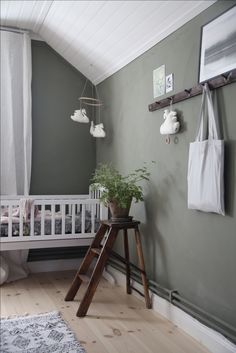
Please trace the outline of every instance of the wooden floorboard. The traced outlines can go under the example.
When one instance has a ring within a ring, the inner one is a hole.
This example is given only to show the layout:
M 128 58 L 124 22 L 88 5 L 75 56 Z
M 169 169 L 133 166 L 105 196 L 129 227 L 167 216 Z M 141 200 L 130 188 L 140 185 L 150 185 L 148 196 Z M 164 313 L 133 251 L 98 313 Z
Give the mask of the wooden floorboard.
M 146 309 L 144 302 L 133 296 L 127 295 L 124 289 L 110 284 L 104 280 L 100 282 L 91 305 L 89 309 L 88 314 L 85 318 L 77 318 L 76 313 L 78 306 L 78 301 L 81 300 L 86 285 L 82 286 L 73 302 L 65 302 L 64 298 L 75 273 L 71 271 L 64 272 L 57 272 L 34 274 L 25 279 L 6 284 L 1 287 L 1 317 L 5 317 L 13 315 L 35 314 L 59 310 L 65 320 L 75 333 L 78 339 L 85 348 L 87 353 L 207 353 L 209 351 L 170 322 L 151 310 Z

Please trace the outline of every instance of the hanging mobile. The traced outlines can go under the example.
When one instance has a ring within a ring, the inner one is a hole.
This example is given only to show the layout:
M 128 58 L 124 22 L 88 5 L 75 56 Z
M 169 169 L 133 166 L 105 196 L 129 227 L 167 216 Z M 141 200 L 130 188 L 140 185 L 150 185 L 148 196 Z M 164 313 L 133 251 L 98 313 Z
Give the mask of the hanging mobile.
M 103 138 L 107 135 L 106 134 L 104 130 L 104 125 L 100 121 L 100 109 L 103 104 L 99 97 L 97 87 L 92 85 L 92 97 L 84 96 L 84 93 L 86 89 L 88 82 L 89 82 L 87 78 L 86 79 L 85 84 L 83 90 L 79 99 L 80 105 L 80 109 L 76 110 L 75 111 L 71 118 L 74 121 L 82 123 L 89 123 L 89 119 L 86 111 L 85 106 L 90 106 L 94 108 L 98 109 L 98 119 L 99 123 L 95 125 L 93 121 L 91 121 L 90 132 L 90 134 L 94 137 L 99 138 Z M 95 87 L 96 98 L 94 98 L 93 89 Z M 91 66 L 90 64 L 91 68 L 92 70 L 92 64 Z

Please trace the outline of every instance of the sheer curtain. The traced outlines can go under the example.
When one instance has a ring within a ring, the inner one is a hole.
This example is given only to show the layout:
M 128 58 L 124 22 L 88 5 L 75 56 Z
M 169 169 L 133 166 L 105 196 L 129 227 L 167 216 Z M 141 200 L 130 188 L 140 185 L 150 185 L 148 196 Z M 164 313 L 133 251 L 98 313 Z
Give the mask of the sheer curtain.
M 29 194 L 31 170 L 32 134 L 31 103 L 31 80 L 32 74 L 31 51 L 31 40 L 27 33 L 16 33 L 5 31 L 0 31 L 1 38 L 1 195 L 23 195 L 27 196 Z M 27 276 L 27 270 L 26 263 L 28 251 L 13 251 L 2 253 L 4 265 L 7 262 L 9 269 L 9 274 L 8 281 Z

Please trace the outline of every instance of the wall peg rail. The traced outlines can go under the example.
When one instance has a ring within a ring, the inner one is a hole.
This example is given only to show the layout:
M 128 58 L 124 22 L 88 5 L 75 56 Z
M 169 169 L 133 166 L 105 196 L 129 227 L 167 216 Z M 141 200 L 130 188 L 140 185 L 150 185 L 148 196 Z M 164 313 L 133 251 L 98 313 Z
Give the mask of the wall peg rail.
M 235 69 L 228 72 L 220 75 L 207 81 L 197 85 L 191 88 L 183 90 L 183 91 L 163 99 L 150 104 L 149 104 L 148 108 L 150 112 L 161 109 L 170 105 L 170 103 L 174 104 L 185 100 L 196 96 L 202 94 L 202 90 L 203 84 L 207 82 L 211 91 L 212 90 L 222 87 L 231 83 L 236 82 L 236 69 Z

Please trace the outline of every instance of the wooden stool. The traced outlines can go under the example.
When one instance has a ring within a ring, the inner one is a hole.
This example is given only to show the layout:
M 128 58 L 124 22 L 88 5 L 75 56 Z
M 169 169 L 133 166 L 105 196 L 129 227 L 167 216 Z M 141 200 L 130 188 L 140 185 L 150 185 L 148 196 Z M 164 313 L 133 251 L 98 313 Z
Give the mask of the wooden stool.
M 73 300 L 82 282 L 89 282 L 88 286 L 77 312 L 77 316 L 81 317 L 85 316 L 91 303 L 108 258 L 111 253 L 113 253 L 112 248 L 118 234 L 119 230 L 123 230 L 125 255 L 126 271 L 126 285 L 127 293 L 131 295 L 130 272 L 129 250 L 128 241 L 128 229 L 134 229 L 139 264 L 140 268 L 136 267 L 141 273 L 141 276 L 144 289 L 144 295 L 147 308 L 151 308 L 151 303 L 148 290 L 148 284 L 146 274 L 143 253 L 138 225 L 141 223 L 139 221 L 119 222 L 113 222 L 108 220 L 100 222 L 100 227 L 95 236 L 77 273 L 65 298 L 65 301 L 69 301 Z M 90 279 L 86 276 L 85 276 L 95 256 L 99 256 Z M 104 240 L 103 244 L 100 243 Z

